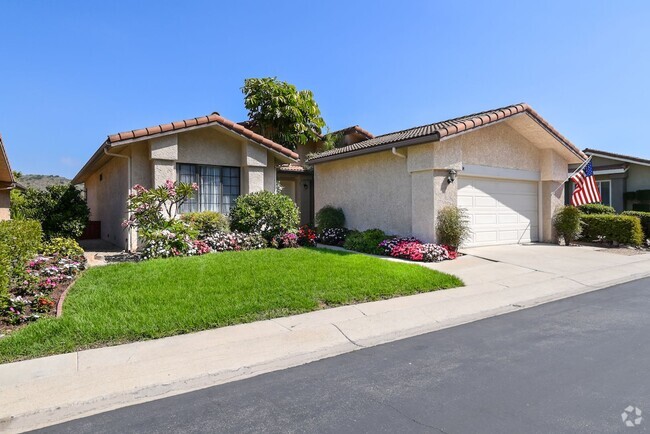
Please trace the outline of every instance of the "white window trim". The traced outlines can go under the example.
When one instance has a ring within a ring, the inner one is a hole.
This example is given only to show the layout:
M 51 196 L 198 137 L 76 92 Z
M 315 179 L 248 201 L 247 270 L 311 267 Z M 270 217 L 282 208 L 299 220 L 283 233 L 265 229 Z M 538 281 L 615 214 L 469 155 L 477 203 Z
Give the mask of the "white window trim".
M 611 180 L 597 180 L 596 183 L 601 194 L 602 197 L 602 192 L 601 183 L 608 183 L 609 185 L 609 206 L 612 206 L 612 187 Z

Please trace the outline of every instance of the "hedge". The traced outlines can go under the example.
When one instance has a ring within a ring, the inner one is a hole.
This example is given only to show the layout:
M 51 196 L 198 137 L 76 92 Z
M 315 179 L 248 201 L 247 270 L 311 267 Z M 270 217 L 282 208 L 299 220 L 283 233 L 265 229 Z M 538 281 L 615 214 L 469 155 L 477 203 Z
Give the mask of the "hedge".
M 638 217 L 641 223 L 642 229 L 644 233 L 644 239 L 650 239 L 650 212 L 630 211 L 626 211 L 621 214 L 624 215 Z
M 5 221 L 0 221 L 0 295 L 6 294 L 12 274 L 22 271 L 26 262 L 35 256 L 38 252 L 41 246 L 42 232 L 41 224 L 37 221 L 33 220 L 9 220 Z
M 616 210 L 613 207 L 597 203 L 588 204 L 577 206 L 581 213 L 586 214 L 616 214 Z
M 581 218 L 583 225 L 582 238 L 588 241 L 596 240 L 601 238 L 608 241 L 637 246 L 642 244 L 643 240 L 643 232 L 639 218 L 634 216 L 626 215 L 590 214 L 583 214 Z

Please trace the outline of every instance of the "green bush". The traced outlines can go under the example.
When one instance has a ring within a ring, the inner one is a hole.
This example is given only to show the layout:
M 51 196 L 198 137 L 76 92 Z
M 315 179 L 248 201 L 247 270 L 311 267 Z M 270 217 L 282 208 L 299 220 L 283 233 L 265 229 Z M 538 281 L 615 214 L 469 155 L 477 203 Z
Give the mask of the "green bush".
M 463 242 L 468 239 L 471 233 L 469 226 L 469 219 L 465 209 L 454 206 L 448 206 L 443 208 L 439 212 L 436 226 L 437 242 L 440 244 L 447 245 L 457 249 Z
M 362 232 L 356 231 L 350 232 L 346 238 L 343 247 L 349 250 L 370 254 L 380 255 L 384 252 L 378 245 L 388 237 L 381 229 L 370 229 Z
M 650 212 L 632 211 L 625 211 L 620 215 L 626 215 L 631 216 L 638 217 L 641 223 L 642 229 L 644 233 L 644 239 L 650 239 Z
M 237 198 L 233 207 L 230 212 L 231 229 L 247 233 L 259 231 L 269 243 L 276 236 L 283 233 L 296 230 L 300 221 L 300 214 L 298 208 L 291 198 L 283 194 L 273 193 L 266 190 L 241 196 Z
M 578 238 L 581 232 L 581 213 L 578 208 L 571 206 L 566 206 L 558 208 L 554 215 L 552 223 L 554 228 L 558 235 L 564 239 L 565 245 L 569 246 L 571 242 Z
M 199 232 L 199 236 L 204 237 L 217 232 L 229 232 L 229 223 L 227 217 L 219 212 L 211 211 L 205 211 L 201 212 L 195 212 L 183 214 L 180 219 L 187 223 L 195 230 Z
M 9 282 L 11 276 L 22 272 L 27 261 L 31 259 L 37 254 L 41 247 L 42 233 L 41 225 L 38 221 L 30 220 L 9 220 L 7 221 L 0 221 L 0 296 L 7 293 Z
M 577 206 L 581 213 L 586 214 L 616 214 L 616 210 L 613 207 L 597 203 L 592 203 L 590 204 L 586 204 Z
M 631 201 L 636 200 L 636 192 L 634 191 L 630 191 L 632 192 L 625 192 L 623 196 L 625 201 Z
M 336 208 L 330 205 L 326 205 L 318 211 L 315 217 L 316 225 L 320 231 L 327 229 L 334 228 L 344 228 L 346 222 L 344 213 L 341 208 Z
M 617 243 L 637 246 L 642 244 L 643 240 L 643 232 L 639 218 L 634 216 L 626 215 L 602 215 L 594 214 L 586 215 L 582 214 L 581 218 L 583 226 L 582 238 L 588 241 L 599 240 L 600 239 Z
M 48 187 L 45 191 L 38 190 L 31 188 L 24 192 L 16 193 L 11 206 L 11 214 L 13 219 L 27 219 L 38 220 L 41 224 L 43 232 L 46 238 L 56 237 L 77 238 L 81 236 L 87 224 L 89 216 L 89 210 L 85 201 L 81 195 L 81 191 L 71 185 L 57 185 Z
M 646 212 L 650 212 L 650 204 L 640 203 L 637 203 L 633 204 L 633 210 L 635 211 Z
M 642 201 L 650 201 L 650 190 L 640 190 L 636 191 L 636 199 Z
M 76 256 L 80 256 L 84 254 L 84 250 L 80 246 L 74 239 L 69 238 L 55 237 L 46 242 L 43 248 L 43 254 L 47 256 L 52 256 L 54 255 L 71 257 Z

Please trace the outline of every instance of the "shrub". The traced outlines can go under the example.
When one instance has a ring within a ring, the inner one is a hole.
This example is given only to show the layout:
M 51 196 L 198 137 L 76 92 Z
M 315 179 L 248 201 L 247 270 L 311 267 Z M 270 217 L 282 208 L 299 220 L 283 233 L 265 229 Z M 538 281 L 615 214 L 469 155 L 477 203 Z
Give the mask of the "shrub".
M 316 225 L 318 228 L 322 230 L 334 228 L 344 228 L 346 222 L 344 213 L 341 208 L 336 208 L 330 205 L 326 205 L 318 211 L 315 217 Z
M 425 244 L 421 244 L 420 248 L 422 255 L 422 262 L 439 262 L 448 259 L 453 259 L 450 255 L 449 251 L 445 246 L 431 243 L 427 243 Z
M 626 211 L 621 214 L 631 216 L 638 217 L 640 220 L 645 239 L 650 239 L 650 212 L 630 211 Z
M 635 203 L 632 205 L 634 211 L 646 212 L 650 212 L 650 204 L 644 203 Z
M 642 201 L 649 201 L 650 199 L 650 190 L 646 189 L 647 190 L 640 190 L 636 191 L 636 199 Z
M 591 214 L 589 215 L 582 215 L 583 230 L 582 237 L 588 241 L 597 240 L 602 240 L 637 246 L 642 244 L 643 240 L 643 233 L 640 221 L 638 217 L 627 215 L 605 215 Z
M 436 227 L 437 240 L 441 244 L 452 246 L 454 248 L 460 247 L 465 240 L 467 240 L 471 232 L 469 228 L 469 221 L 466 210 L 455 206 L 448 206 L 443 208 L 439 212 Z
M 379 244 L 379 248 L 382 250 L 382 254 L 387 256 L 391 256 L 393 251 L 397 245 L 401 243 L 410 242 L 416 242 L 422 244 L 421 241 L 413 237 L 390 237 L 385 239 Z
M 316 245 L 317 236 L 315 231 L 308 225 L 305 225 L 299 228 L 297 235 L 298 237 L 298 245 L 303 246 L 312 247 Z
M 565 206 L 557 209 L 554 215 L 552 223 L 554 228 L 558 235 L 564 239 L 565 245 L 569 246 L 571 242 L 578 238 L 581 232 L 581 214 L 578 208 L 571 206 Z
M 74 239 L 68 238 L 55 237 L 46 242 L 43 249 L 43 254 L 47 256 L 52 256 L 54 255 L 70 257 L 74 257 L 83 255 L 84 251 Z
M 287 248 L 295 248 L 299 247 L 298 236 L 294 233 L 283 233 L 285 234 L 276 235 L 271 242 L 271 246 L 278 249 Z
M 613 207 L 597 203 L 592 203 L 590 204 L 586 204 L 578 206 L 579 211 L 584 214 L 616 214 L 616 210 Z
M 267 243 L 263 236 L 259 233 L 243 233 L 236 231 L 228 233 L 224 232 L 216 232 L 207 237 L 203 240 L 207 243 L 212 250 L 217 252 L 261 249 L 267 247 Z
M 187 223 L 195 230 L 199 233 L 199 237 L 204 237 L 215 232 L 229 232 L 229 227 L 228 218 L 224 215 L 218 212 L 212 211 L 205 211 L 201 212 L 195 212 L 183 214 L 180 219 Z
M 318 238 L 319 242 L 323 244 L 337 246 L 343 246 L 346 238 L 350 230 L 343 228 L 330 228 L 322 230 Z
M 41 224 L 43 233 L 46 238 L 56 237 L 77 238 L 82 234 L 88 222 L 89 210 L 85 201 L 81 195 L 81 191 L 71 185 L 56 185 L 47 187 L 45 191 L 38 190 L 31 188 L 24 192 L 15 194 L 17 200 L 11 205 L 11 213 L 13 218 L 38 220 Z
M 350 232 L 346 238 L 344 245 L 346 249 L 369 254 L 381 255 L 383 253 L 383 249 L 378 245 L 388 237 L 381 229 L 370 229 L 362 232 L 356 231 Z
M 0 295 L 6 294 L 8 289 L 10 278 L 15 275 L 19 275 L 23 273 L 25 264 L 33 257 L 37 254 L 41 247 L 42 233 L 41 226 L 38 221 L 30 220 L 8 220 L 6 221 L 0 221 Z
M 300 220 L 298 208 L 291 198 L 283 194 L 273 193 L 266 190 L 241 196 L 237 198 L 233 207 L 230 212 L 231 224 L 232 229 L 243 232 L 260 232 L 269 243 L 275 236 L 297 229 Z

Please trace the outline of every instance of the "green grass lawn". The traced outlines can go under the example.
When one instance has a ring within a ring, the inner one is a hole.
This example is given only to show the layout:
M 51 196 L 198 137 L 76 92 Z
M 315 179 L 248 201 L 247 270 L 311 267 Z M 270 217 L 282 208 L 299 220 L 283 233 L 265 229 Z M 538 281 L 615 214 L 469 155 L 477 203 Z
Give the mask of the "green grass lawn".
M 94 347 L 161 337 L 317 310 L 321 308 L 381 299 L 464 285 L 458 278 L 413 264 L 398 263 L 357 254 L 330 250 L 301 248 L 280 250 L 269 249 L 244 252 L 232 252 L 193 257 L 162 259 L 138 263 L 117 264 L 89 269 L 78 280 L 67 296 L 62 317 L 42 319 L 0 340 L 0 363 Z

